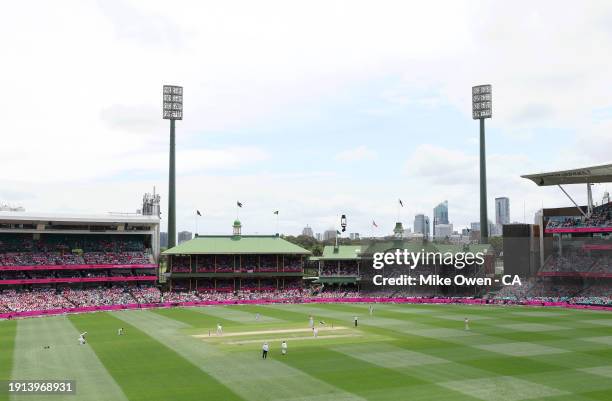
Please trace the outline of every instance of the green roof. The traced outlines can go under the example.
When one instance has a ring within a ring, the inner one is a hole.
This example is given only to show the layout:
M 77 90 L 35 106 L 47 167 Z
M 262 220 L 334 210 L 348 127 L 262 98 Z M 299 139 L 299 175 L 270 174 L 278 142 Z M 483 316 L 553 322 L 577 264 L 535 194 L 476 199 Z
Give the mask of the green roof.
M 349 260 L 358 259 L 362 248 L 360 245 L 339 245 L 335 253 L 336 248 L 330 245 L 324 247 L 323 253 L 319 260 Z
M 491 249 L 491 246 L 487 244 L 469 244 L 465 245 L 459 244 L 434 244 L 437 250 L 442 253 L 449 252 L 455 253 L 464 251 L 468 252 L 477 253 L 479 252 L 486 253 Z
M 189 241 L 184 242 L 179 245 L 165 251 L 163 254 L 168 255 L 182 254 L 186 255 L 191 254 L 291 254 L 310 255 L 311 252 L 282 238 L 275 236 L 246 236 L 199 236 Z
M 430 242 L 425 244 L 407 240 L 391 240 L 378 242 L 374 242 L 365 247 L 362 251 L 362 257 L 370 256 L 374 253 L 379 252 L 394 252 L 396 248 L 402 250 L 406 248 L 408 252 L 421 252 L 423 249 L 426 253 L 427 251 L 435 251 L 435 249 Z

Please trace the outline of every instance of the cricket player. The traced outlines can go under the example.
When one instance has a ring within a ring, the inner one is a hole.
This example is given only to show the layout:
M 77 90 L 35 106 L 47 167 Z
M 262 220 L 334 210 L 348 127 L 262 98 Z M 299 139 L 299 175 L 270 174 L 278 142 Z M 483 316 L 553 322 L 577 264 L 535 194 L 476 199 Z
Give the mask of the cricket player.
M 314 327 L 313 330 L 313 334 L 314 338 L 317 338 L 318 336 L 318 328 Z
M 262 347 L 262 357 L 263 359 L 267 359 L 267 355 L 269 350 L 269 346 L 267 342 L 264 342 L 263 346 Z
M 371 316 L 373 315 L 373 311 L 374 309 L 372 305 L 370 305 L 369 308 L 369 315 Z
M 82 345 L 86 344 L 86 341 L 85 336 L 87 333 L 88 332 L 84 332 L 80 334 L 78 340 L 80 345 Z
M 314 328 L 314 320 L 313 316 L 310 316 L 309 319 L 309 326 L 310 328 Z
M 217 325 L 217 335 L 220 336 L 224 333 L 223 332 L 222 326 L 219 322 Z
M 465 327 L 464 329 L 465 331 L 469 331 L 470 330 L 469 325 L 469 320 L 466 316 L 464 320 Z
M 124 330 L 122 327 L 118 329 L 117 334 L 117 335 L 122 336 L 124 331 Z
M 356 315 L 354 318 L 354 327 L 357 327 L 358 325 L 358 318 Z
M 287 354 L 287 349 L 288 347 L 286 341 L 282 341 L 281 346 L 281 353 L 283 356 Z
M 260 317 L 260 315 L 258 312 L 255 317 L 255 320 L 258 321 L 259 321 Z

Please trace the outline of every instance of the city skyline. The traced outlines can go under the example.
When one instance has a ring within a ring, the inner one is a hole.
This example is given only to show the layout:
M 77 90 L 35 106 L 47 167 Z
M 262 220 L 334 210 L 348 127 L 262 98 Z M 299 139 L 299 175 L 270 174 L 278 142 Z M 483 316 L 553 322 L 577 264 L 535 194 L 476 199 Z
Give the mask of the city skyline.
M 29 212 L 95 213 L 136 211 L 141 195 L 156 187 L 165 206 L 168 200 L 168 125 L 161 118 L 161 87 L 165 82 L 185 86 L 184 120 L 177 122 L 177 231 L 195 231 L 194 210 L 204 211 L 197 231 L 222 234 L 235 215 L 235 202 L 239 198 L 246 206 L 239 212 L 247 233 L 275 233 L 277 225 L 273 210 L 279 210 L 278 231 L 298 233 L 307 223 L 314 227 L 336 227 L 340 214 L 349 216 L 349 230 L 369 236 L 395 224 L 398 198 L 404 200 L 400 219 L 409 224 L 416 213 L 429 213 L 441 199 L 449 199 L 454 227 L 465 227 L 478 218 L 478 124 L 471 117 L 471 87 L 485 83 L 494 85 L 495 115 L 487 123 L 488 216 L 494 216 L 494 198 L 501 195 L 510 197 L 516 206 L 525 203 L 525 214 L 531 216 L 540 208 L 566 205 L 566 197 L 556 188 L 535 188 L 522 174 L 610 163 L 612 108 L 607 89 L 612 81 L 600 68 L 612 61 L 608 53 L 595 51 L 584 43 L 604 45 L 612 39 L 612 29 L 603 16 L 612 14 L 612 4 L 599 3 L 574 14 L 554 2 L 498 4 L 459 1 L 448 3 L 443 16 L 435 4 L 353 4 L 331 9 L 321 1 L 298 10 L 287 4 L 239 4 L 247 18 L 235 18 L 235 8 L 224 4 L 201 3 L 187 9 L 154 0 L 137 4 L 125 1 L 75 3 L 70 13 L 58 14 L 50 2 L 24 3 L 11 4 L 11 16 L 0 27 L 0 41 L 7 53 L 0 82 L 8 96 L 0 100 L 0 106 L 7 116 L 2 134 L 4 155 L 0 168 L 8 173 L 0 177 L 0 202 L 22 206 Z M 569 185 L 566 189 L 580 203 L 586 202 L 583 187 Z M 594 186 L 594 198 L 600 200 L 608 185 Z M 558 26 L 573 26 L 572 32 L 558 32 Z M 161 223 L 165 230 L 167 209 L 164 205 Z M 66 124 L 66 105 L 70 105 L 70 124 Z M 427 41 L 404 39 L 427 36 Z M 381 229 L 371 227 L 374 219 Z

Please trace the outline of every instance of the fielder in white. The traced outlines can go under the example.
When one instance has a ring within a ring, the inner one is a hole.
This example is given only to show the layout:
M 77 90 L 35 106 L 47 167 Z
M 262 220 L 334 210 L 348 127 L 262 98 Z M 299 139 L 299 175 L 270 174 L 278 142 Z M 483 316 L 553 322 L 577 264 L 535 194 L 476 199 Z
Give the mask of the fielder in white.
M 283 356 L 287 354 L 287 350 L 288 348 L 287 343 L 286 341 L 282 341 L 281 346 L 281 353 Z
M 217 326 L 217 335 L 220 336 L 223 334 L 223 329 L 220 323 L 218 323 Z

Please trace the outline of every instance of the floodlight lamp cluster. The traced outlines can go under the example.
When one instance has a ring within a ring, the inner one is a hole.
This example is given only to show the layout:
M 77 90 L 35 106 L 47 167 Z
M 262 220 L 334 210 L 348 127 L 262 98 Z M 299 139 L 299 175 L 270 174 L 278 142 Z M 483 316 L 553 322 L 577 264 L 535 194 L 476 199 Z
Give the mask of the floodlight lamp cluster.
M 163 119 L 178 120 L 182 120 L 183 116 L 183 87 L 179 86 L 165 85 L 163 87 Z
M 472 87 L 472 103 L 473 119 L 483 119 L 492 117 L 492 90 L 491 85 L 480 85 Z

